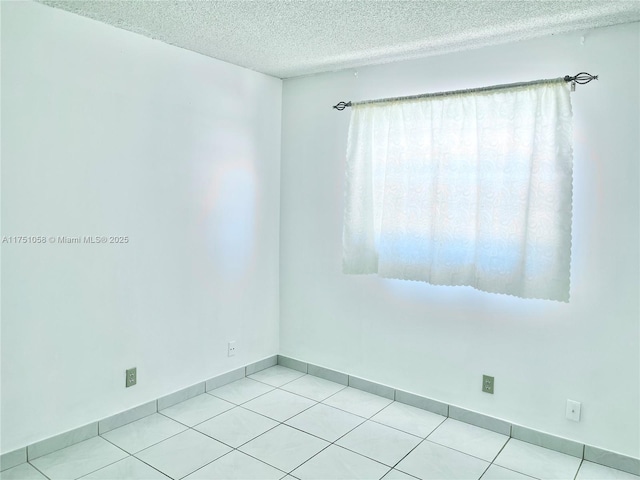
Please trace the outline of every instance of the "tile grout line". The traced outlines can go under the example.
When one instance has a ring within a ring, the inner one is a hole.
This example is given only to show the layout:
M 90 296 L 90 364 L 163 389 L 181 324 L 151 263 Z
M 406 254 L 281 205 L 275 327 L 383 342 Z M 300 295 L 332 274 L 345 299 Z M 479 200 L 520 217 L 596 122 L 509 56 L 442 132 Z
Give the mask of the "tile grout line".
M 495 460 L 497 460 L 498 457 L 506 447 L 509 442 L 511 441 L 512 437 L 508 437 L 506 441 L 500 449 L 496 455 L 491 462 L 491 464 L 494 464 Z
M 487 472 L 492 465 L 500 466 L 494 463 L 495 461 L 505 448 L 512 438 L 511 436 L 511 432 L 512 426 L 510 426 L 510 434 L 509 436 L 503 445 L 490 463 L 486 470 L 485 471 L 481 476 L 479 480 L 483 479 L 482 478 Z M 522 473 L 520 472 L 516 472 L 514 469 L 514 472 L 518 473 Z
M 236 447 L 233 446 L 204 432 L 198 431 L 200 430 L 195 430 L 195 431 L 204 435 L 227 446 L 232 449 L 240 451 L 239 449 L 243 446 L 257 438 L 276 428 L 279 424 L 269 428 L 263 432 L 250 439 Z M 242 406 L 237 408 L 243 408 Z M 251 413 L 256 413 L 255 411 Z M 271 419 L 269 417 L 264 417 Z M 247 453 L 242 451 L 241 451 L 243 453 Z M 258 414 L 262 416 L 264 415 Z
M 242 454 L 246 455 L 251 458 L 262 463 L 271 467 L 285 474 L 285 477 L 290 473 L 286 471 L 267 462 L 252 455 L 237 448 L 238 449 L 233 449 L 235 450 Z M 272 427 L 274 428 L 278 427 L 276 426 L 277 427 Z M 248 443 L 247 441 L 245 444 Z M 260 436 L 263 434 L 259 435 Z M 254 437 L 257 438 L 259 437 Z
M 287 390 L 281 388 L 283 391 L 297 395 L 310 400 L 315 401 L 319 403 L 323 401 L 325 400 L 317 400 L 314 398 L 307 396 L 294 392 Z M 347 388 L 346 386 L 342 386 L 345 387 L 332 394 L 329 395 L 332 396 L 341 391 L 345 389 L 344 388 Z M 330 398 L 328 397 L 327 397 L 325 398 Z
M 171 435 L 161 440 L 143 448 L 142 449 L 132 453 L 129 452 L 108 439 L 103 437 L 102 438 L 106 441 L 110 443 L 121 450 L 122 450 L 129 455 L 134 457 L 142 461 L 142 459 L 138 458 L 137 455 L 142 452 L 157 445 L 161 443 L 185 432 L 189 427 L 186 429 Z M 177 421 L 181 425 L 185 425 Z
M 233 406 L 232 407 L 217 414 L 213 415 L 213 416 L 195 424 L 193 426 L 189 426 L 189 428 L 199 431 L 194 427 L 196 427 L 211 420 L 220 416 L 237 408 L 238 408 L 242 406 L 234 404 L 230 402 Z M 176 421 L 178 421 L 170 417 L 167 418 L 170 418 Z M 217 398 L 219 397 L 214 397 Z
M 121 448 L 116 445 L 113 445 L 118 449 L 123 451 L 126 455 L 125 457 L 109 463 L 95 470 L 93 470 L 82 475 L 81 477 L 76 477 L 79 479 L 104 468 L 106 468 L 127 458 L 132 455 L 125 451 Z
M 246 377 L 252 380 L 271 386 L 275 388 L 279 388 L 283 386 L 293 382 L 310 374 L 304 373 L 297 370 L 294 370 L 289 368 L 289 369 L 290 370 L 294 371 L 300 374 L 300 375 L 295 378 L 284 383 L 278 386 L 275 386 L 264 381 L 253 378 L 250 378 L 261 372 L 256 372 Z M 280 365 L 274 365 L 276 366 L 280 366 L 283 368 L 288 368 Z M 272 368 L 274 367 L 270 367 L 268 368 Z M 263 371 L 265 370 L 260 370 Z
M 56 450 L 45 455 L 40 456 L 32 460 L 33 461 L 28 460 L 25 462 L 31 466 L 40 473 L 46 478 L 50 480 L 51 478 L 43 472 L 35 465 L 31 462 L 39 459 L 51 454 L 58 452 L 65 449 L 92 439 L 99 437 L 106 441 L 118 449 L 124 452 L 126 455 L 125 457 L 109 463 L 95 470 L 88 472 L 77 478 L 81 478 L 85 476 L 112 465 L 120 461 L 125 459 L 131 455 L 122 448 L 103 438 L 99 434 L 94 437 L 92 437 L 81 442 L 78 442 L 68 446 L 61 449 Z
M 212 393 L 206 392 L 206 393 L 215 397 L 233 404 L 237 406 L 240 406 L 245 404 L 255 399 L 263 396 L 271 392 L 276 388 L 272 386 L 272 389 L 266 392 L 257 395 L 257 396 L 245 401 L 241 403 L 236 403 L 225 399 Z
M 495 463 L 495 462 L 500 454 L 505 449 L 507 445 L 512 439 L 520 441 L 519 439 L 511 437 L 510 436 L 491 463 L 491 465 L 517 473 L 536 480 L 539 480 L 538 477 L 533 477 L 532 475 L 522 472 L 512 469 L 514 468 L 506 467 L 505 466 Z M 538 445 L 530 444 L 536 446 Z M 544 447 L 539 447 L 542 448 L 546 448 Z M 573 457 L 576 458 L 578 457 Z
M 203 465 L 181 477 L 179 479 L 183 479 L 191 475 L 209 465 L 226 456 L 235 451 L 236 450 L 232 448 L 231 450 L 218 457 L 217 457 L 204 465 Z
M 483 473 L 479 478 L 480 480 L 485 473 L 492 464 L 493 463 L 486 460 L 448 446 L 440 444 L 427 438 L 432 434 L 450 417 L 446 417 L 445 419 L 425 437 L 421 441 L 396 463 L 392 468 L 400 471 L 408 475 L 413 476 L 402 470 L 396 468 L 407 456 L 421 445 L 426 442 L 428 442 L 439 446 L 456 452 L 488 463 L 487 467 Z M 508 441 L 505 442 L 505 446 Z
M 157 468 L 143 460 L 139 458 L 134 455 L 129 455 L 132 457 L 136 460 L 146 465 L 170 479 L 172 478 L 167 474 L 163 472 Z
M 239 450 L 239 447 L 235 448 L 230 446 L 232 450 L 219 457 L 188 474 L 187 476 L 192 474 L 211 464 L 232 453 L 235 452 L 245 455 L 257 461 L 273 468 L 283 473 L 285 477 L 289 474 L 285 471 L 266 462 L 243 451 Z M 279 425 L 277 425 L 268 430 L 269 431 L 273 429 Z M 242 445 L 254 440 L 252 439 Z M 257 436 L 264 435 L 261 434 Z M 283 476 L 279 478 L 284 478 Z M 209 437 L 212 438 L 214 437 Z M 257 438 L 259 437 L 254 437 Z M 227 445 L 229 444 L 224 444 Z
M 512 468 L 507 467 L 493 463 L 491 465 L 499 468 L 507 470 L 510 472 L 516 473 L 525 477 L 528 479 L 537 480 L 542 480 L 537 477 L 533 477 L 532 475 L 517 471 Z
M 585 460 L 582 458 L 579 465 L 573 478 L 573 480 L 576 480 L 581 468 Z
M 426 437 L 425 437 L 416 445 L 411 449 L 394 464 L 391 468 L 393 469 L 397 469 L 396 467 L 409 455 L 421 445 L 426 441 Z M 404 472 L 402 473 L 406 473 L 408 472 Z M 403 470 L 398 470 L 401 471 Z
M 329 443 L 320 450 L 306 460 L 304 461 L 300 464 L 296 466 L 286 473 L 289 475 L 291 475 L 293 471 L 294 471 L 301 467 L 305 464 L 307 463 L 317 456 L 322 452 L 326 450 L 331 446 L 333 445 L 333 443 Z M 309 433 L 307 432 L 303 432 L 307 434 Z
M 428 437 L 424 439 L 435 445 L 446 448 L 450 450 L 454 451 L 481 461 L 488 463 L 489 465 L 493 464 L 493 461 L 490 461 L 457 449 L 446 445 L 441 444 L 432 440 L 429 440 Z
M 92 472 L 86 474 L 81 477 L 79 477 L 79 480 L 80 480 L 86 476 L 89 475 L 109 466 L 113 465 L 118 462 L 126 460 L 128 458 L 133 458 L 133 459 L 145 464 L 157 471 L 163 475 L 168 476 L 163 472 L 161 471 L 149 464 L 143 460 L 138 458 L 131 454 L 129 454 L 124 458 L 110 464 Z
M 99 421 L 94 421 L 84 425 L 36 442 L 33 444 L 25 446 L 26 458 L 26 462 L 21 462 L 21 463 L 26 463 L 56 452 L 99 436 Z M 52 440 L 56 438 L 77 432 L 93 425 L 95 424 L 96 429 L 94 434 L 80 440 L 73 441 L 68 445 L 61 447 L 56 447 L 47 453 L 41 454 L 34 458 L 30 458 L 30 447 Z
M 392 426 L 373 419 L 373 417 L 369 419 L 368 420 L 368 421 L 393 429 L 399 432 L 414 436 L 418 438 L 424 438 L 420 436 L 402 429 Z M 444 420 L 440 421 L 440 422 L 429 434 L 429 435 L 439 427 L 447 419 L 445 418 Z M 380 413 L 388 407 L 384 407 L 386 408 L 377 413 L 379 414 Z M 392 405 L 391 403 L 389 406 Z M 435 443 L 437 442 L 432 442 Z
M 24 463 L 30 464 L 29 465 L 41 474 L 48 480 L 51 480 L 51 477 L 48 476 L 43 472 L 36 466 L 29 461 L 28 460 Z M 21 465 L 23 464 L 18 464 L 20 465 L 16 465 L 16 467 Z M 15 467 L 11 467 L 14 468 L 16 468 Z M 38 458 L 40 458 L 39 456 Z
M 575 480 L 577 479 L 577 476 L 585 461 L 586 445 L 583 445 L 583 447 L 582 458 L 574 479 Z
M 240 405 L 243 408 L 254 413 L 258 414 L 277 422 L 282 423 L 307 410 L 316 406 L 319 402 L 313 400 L 311 400 L 315 402 L 314 404 L 308 407 L 307 407 L 298 413 L 291 416 L 282 421 L 264 414 L 243 406 L 244 404 Z M 305 397 L 304 397 L 300 396 L 300 397 L 309 400 Z M 248 400 L 250 401 L 245 402 L 245 404 L 249 402 L 253 400 Z M 290 392 L 287 392 L 292 394 L 296 395 Z M 285 392 L 287 391 L 282 390 Z M 260 397 L 255 397 L 258 398 Z

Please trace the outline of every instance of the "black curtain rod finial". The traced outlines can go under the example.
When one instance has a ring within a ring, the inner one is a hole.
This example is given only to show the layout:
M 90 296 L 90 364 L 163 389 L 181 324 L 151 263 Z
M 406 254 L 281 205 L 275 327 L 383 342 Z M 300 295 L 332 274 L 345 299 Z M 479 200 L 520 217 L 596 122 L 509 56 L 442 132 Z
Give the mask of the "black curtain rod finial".
M 598 80 L 598 75 L 592 75 L 586 72 L 582 72 L 572 77 L 568 75 L 564 77 L 564 82 L 574 82 L 580 84 L 584 84 L 588 83 L 593 80 Z
M 333 108 L 338 110 L 341 111 L 348 107 L 350 107 L 352 106 L 350 101 L 348 102 L 342 102 L 342 101 L 337 104 L 333 106 Z

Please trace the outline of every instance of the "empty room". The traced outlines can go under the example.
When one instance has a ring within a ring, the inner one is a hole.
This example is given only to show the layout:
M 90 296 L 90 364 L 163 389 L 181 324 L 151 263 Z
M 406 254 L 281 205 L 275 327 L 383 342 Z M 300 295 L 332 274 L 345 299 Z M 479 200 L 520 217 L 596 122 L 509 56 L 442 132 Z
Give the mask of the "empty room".
M 640 480 L 640 1 L 436 0 L 25 0 L 0 0 L 1 185 L 0 480 L 132 480 L 203 479 Z

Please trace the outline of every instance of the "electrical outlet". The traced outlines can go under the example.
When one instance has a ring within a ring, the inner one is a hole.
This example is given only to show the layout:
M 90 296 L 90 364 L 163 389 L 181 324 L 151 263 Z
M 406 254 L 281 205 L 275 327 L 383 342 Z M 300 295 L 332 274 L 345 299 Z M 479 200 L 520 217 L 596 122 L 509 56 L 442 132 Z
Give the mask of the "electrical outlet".
M 483 375 L 482 391 L 486 393 L 493 394 L 494 392 L 494 377 L 485 375 Z
M 130 387 L 136 384 L 137 382 L 137 369 L 138 368 L 134 367 L 126 370 L 126 388 Z
M 573 421 L 578 422 L 580 421 L 581 403 L 579 402 L 568 399 L 566 405 L 566 418 Z
M 230 357 L 235 356 L 237 347 L 236 346 L 236 341 L 232 341 L 228 342 L 228 357 Z

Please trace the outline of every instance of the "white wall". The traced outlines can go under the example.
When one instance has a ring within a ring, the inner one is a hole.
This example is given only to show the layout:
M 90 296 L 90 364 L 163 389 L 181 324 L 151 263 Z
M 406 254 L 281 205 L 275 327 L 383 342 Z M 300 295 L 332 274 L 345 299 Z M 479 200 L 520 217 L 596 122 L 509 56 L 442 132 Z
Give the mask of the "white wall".
M 564 35 L 405 62 L 286 80 L 283 89 L 283 127 L 281 193 L 280 271 L 281 353 L 578 441 L 638 457 L 640 448 L 639 287 L 639 84 L 639 24 L 630 24 L 586 32 L 582 46 L 580 33 Z M 582 71 L 601 75 L 599 81 L 579 88 L 572 96 L 574 113 L 574 211 L 571 303 L 528 300 L 480 292 L 466 287 L 436 287 L 421 283 L 386 280 L 373 276 L 348 276 L 341 273 L 344 160 L 350 111 L 338 112 L 330 108 L 339 101 L 389 97 L 562 76 Z M 582 422 L 576 423 L 564 419 L 566 398 L 583 402 Z M 481 393 L 481 374 L 496 376 L 495 395 Z
M 281 81 L 56 9 L 29 2 L 2 2 L 2 235 L 128 235 L 127 245 L 2 245 L 2 453 L 118 412 L 278 352 L 278 274 Z M 124 389 L 125 368 L 138 368 L 138 386 Z M 233 338 L 238 342 L 238 356 L 227 358 L 226 343 Z

